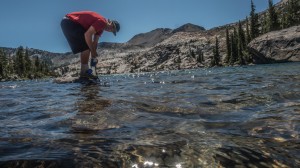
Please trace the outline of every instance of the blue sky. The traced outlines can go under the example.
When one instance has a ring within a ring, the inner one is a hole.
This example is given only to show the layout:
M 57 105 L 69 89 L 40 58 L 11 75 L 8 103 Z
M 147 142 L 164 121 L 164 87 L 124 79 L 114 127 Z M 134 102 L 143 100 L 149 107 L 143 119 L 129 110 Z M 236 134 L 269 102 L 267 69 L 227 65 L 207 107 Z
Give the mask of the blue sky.
M 176 28 L 186 23 L 193 23 L 204 27 L 208 29 L 237 21 L 245 18 L 250 12 L 250 0 L 2 0 L 0 7 L 0 19 L 1 23 L 0 30 L 0 47 L 16 47 L 21 46 L 45 50 L 52 52 L 68 52 L 70 49 L 62 33 L 60 26 L 60 22 L 63 16 L 71 11 L 89 10 L 97 12 L 108 18 L 118 20 L 121 25 L 121 30 L 115 38 L 111 33 L 104 32 L 99 42 L 126 42 L 135 35 L 139 33 L 144 33 L 157 28 Z M 254 0 L 257 12 L 264 11 L 268 6 L 268 0 Z M 274 0 L 274 4 L 280 1 Z

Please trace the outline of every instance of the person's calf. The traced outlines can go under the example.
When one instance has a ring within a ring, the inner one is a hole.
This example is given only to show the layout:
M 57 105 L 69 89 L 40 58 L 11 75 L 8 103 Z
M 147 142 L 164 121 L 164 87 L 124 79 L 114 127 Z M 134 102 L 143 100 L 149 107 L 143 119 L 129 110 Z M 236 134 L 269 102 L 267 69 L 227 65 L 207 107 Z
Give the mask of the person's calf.
M 81 64 L 88 64 L 89 60 L 90 52 L 90 50 L 86 50 L 86 51 L 81 52 Z
M 89 69 L 89 65 L 87 64 L 81 64 L 81 67 L 80 76 L 87 74 L 86 73 Z

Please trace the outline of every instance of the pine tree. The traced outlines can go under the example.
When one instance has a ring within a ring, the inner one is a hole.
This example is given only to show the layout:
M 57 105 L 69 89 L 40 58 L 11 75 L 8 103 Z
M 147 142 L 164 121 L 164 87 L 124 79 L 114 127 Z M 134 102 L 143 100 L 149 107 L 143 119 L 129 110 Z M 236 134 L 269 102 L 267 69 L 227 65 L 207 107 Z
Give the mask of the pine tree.
M 299 25 L 300 23 L 300 0 L 288 0 L 286 4 L 285 4 L 283 9 L 281 10 L 283 11 L 280 17 L 280 28 L 284 29 L 295 25 Z
M 219 66 L 220 62 L 220 58 L 219 47 L 219 41 L 217 37 L 216 36 L 216 40 L 214 52 L 214 56 L 212 62 L 212 66 Z
M 234 57 L 235 53 L 235 46 L 234 41 L 235 43 L 234 38 L 234 36 L 232 32 L 230 35 L 231 52 L 230 61 L 229 61 L 231 65 L 233 65 L 235 61 L 234 59 L 235 55 Z
M 275 10 L 273 3 L 273 0 L 269 0 L 268 18 L 268 28 L 267 32 L 271 31 L 278 30 L 280 26 L 279 27 L 278 15 Z
M 270 26 L 269 21 L 269 17 L 265 14 L 264 13 L 263 17 L 262 21 L 263 20 L 261 24 L 261 30 L 262 34 L 268 33 L 270 28 L 268 27 Z
M 202 63 L 204 60 L 204 54 L 200 48 L 197 48 L 197 58 L 196 59 L 198 63 Z
M 241 43 L 241 44 L 244 50 L 247 46 L 246 35 L 241 23 L 240 21 L 239 26 L 239 36 L 241 40 L 240 39 Z
M 259 36 L 260 32 L 259 34 L 259 26 L 258 15 L 255 11 L 255 6 L 253 2 L 253 0 L 251 0 L 251 9 L 250 18 L 251 16 L 250 21 L 250 31 L 251 39 L 253 39 Z
M 44 60 L 43 65 L 43 71 L 44 75 L 50 74 L 49 73 L 50 69 L 49 71 L 49 66 Z
M 15 65 L 14 67 L 17 75 L 21 77 L 25 74 L 24 72 L 25 68 L 24 53 L 24 49 L 21 45 L 17 50 L 15 61 L 14 63 Z
M 35 70 L 37 72 L 41 71 L 40 70 L 40 63 L 41 65 L 39 58 L 40 57 L 36 57 L 35 62 L 34 60 Z
M 298 0 L 294 0 L 296 1 L 295 4 L 295 13 L 296 11 L 295 15 L 296 21 L 295 25 L 299 25 L 300 23 L 300 1 Z
M 11 58 L 7 57 L 7 69 L 6 67 L 7 71 L 6 75 L 7 73 L 7 76 L 14 73 L 14 63 L 13 58 Z
M 25 73 L 27 73 L 27 74 L 31 72 L 31 68 L 32 64 L 31 66 L 32 63 L 29 57 L 29 53 L 28 48 L 26 48 L 24 57 L 25 65 Z
M 227 65 L 230 61 L 231 53 L 231 46 L 229 31 L 227 27 L 226 29 L 226 41 L 227 55 L 225 59 L 225 63 L 227 63 Z
M 249 44 L 251 41 L 250 31 L 249 28 L 249 21 L 247 16 L 246 18 L 246 44 Z
M 0 51 L 0 78 L 4 78 L 5 74 L 5 68 L 6 70 L 5 66 L 5 62 L 6 56 L 5 57 L 4 53 L 2 49 Z
M 196 58 L 194 51 L 194 50 L 191 49 L 191 46 L 189 49 L 189 55 L 187 55 L 193 58 Z
M 292 26 L 297 25 L 300 23 L 300 1 L 298 0 L 289 0 L 287 4 L 287 25 L 288 27 Z
M 45 62 L 43 60 L 40 64 L 39 71 L 40 69 L 40 72 L 44 74 L 45 70 L 45 66 L 44 68 Z
M 288 21 L 287 18 L 288 20 L 287 13 L 286 12 L 281 15 L 280 24 L 281 29 L 284 29 L 288 27 L 289 25 Z
M 204 61 L 204 53 L 202 51 L 201 54 L 199 56 L 200 62 L 203 63 Z
M 9 63 L 8 56 L 3 52 L 4 55 L 3 60 L 4 73 L 4 77 L 7 77 L 9 74 Z
M 239 64 L 243 64 L 241 65 L 245 64 L 244 57 L 243 59 L 244 55 L 244 51 L 245 51 L 247 46 L 246 43 L 246 39 L 244 30 L 243 30 L 241 22 L 239 20 L 238 31 L 238 60 Z
M 237 48 L 238 44 L 238 40 L 236 28 L 234 28 L 234 30 L 232 34 L 231 35 L 231 51 L 230 64 L 232 64 L 232 65 L 237 61 L 238 51 L 238 46 Z

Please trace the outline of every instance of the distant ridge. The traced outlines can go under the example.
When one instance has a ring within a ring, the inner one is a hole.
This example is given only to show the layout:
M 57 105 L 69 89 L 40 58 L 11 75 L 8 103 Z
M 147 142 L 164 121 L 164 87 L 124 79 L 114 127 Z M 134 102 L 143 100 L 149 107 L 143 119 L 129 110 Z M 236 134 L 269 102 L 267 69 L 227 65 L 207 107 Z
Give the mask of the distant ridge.
M 206 29 L 200 26 L 189 23 L 187 24 L 185 24 L 173 30 L 174 29 L 164 28 L 159 28 L 146 33 L 143 33 L 135 35 L 132 39 L 131 39 L 126 43 L 133 45 L 138 45 L 146 47 L 150 47 L 161 42 L 167 38 L 178 32 L 196 32 L 205 31 Z
M 147 47 L 152 46 L 162 41 L 167 38 L 171 35 L 172 29 L 164 28 L 160 28 L 153 30 L 149 32 L 145 33 L 138 34 L 133 37 L 133 38 L 128 41 L 129 44 L 134 45 L 141 45 Z
M 207 30 L 205 28 L 194 24 L 188 23 L 186 24 L 185 24 L 176 29 L 173 30 L 172 33 L 183 32 L 196 32 L 203 31 Z

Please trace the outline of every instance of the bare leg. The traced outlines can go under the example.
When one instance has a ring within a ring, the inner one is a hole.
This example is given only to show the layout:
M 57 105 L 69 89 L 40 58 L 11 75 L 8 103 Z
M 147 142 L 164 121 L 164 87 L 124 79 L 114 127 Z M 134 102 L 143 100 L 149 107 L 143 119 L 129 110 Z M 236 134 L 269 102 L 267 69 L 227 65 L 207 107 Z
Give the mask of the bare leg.
M 90 50 L 86 50 L 82 52 L 81 53 L 81 64 L 88 64 L 90 54 Z
M 84 75 L 89 68 L 88 63 L 90 54 L 90 50 L 86 50 L 86 51 L 81 52 L 81 70 L 80 74 L 83 75 Z

